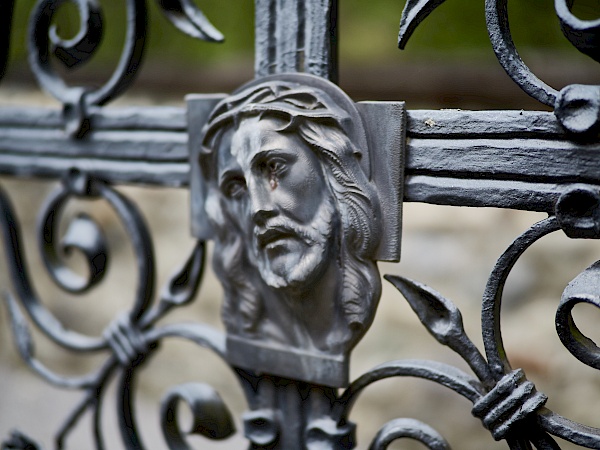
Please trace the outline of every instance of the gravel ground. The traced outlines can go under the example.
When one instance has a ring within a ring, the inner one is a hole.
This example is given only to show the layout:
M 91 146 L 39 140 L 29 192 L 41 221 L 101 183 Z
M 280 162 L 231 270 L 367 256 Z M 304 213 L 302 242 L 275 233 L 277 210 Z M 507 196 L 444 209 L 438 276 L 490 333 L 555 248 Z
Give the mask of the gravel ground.
M 570 418 L 600 427 L 596 409 L 600 401 L 600 378 L 595 371 L 580 364 L 563 348 L 554 331 L 554 316 L 560 295 L 568 282 L 597 258 L 599 243 L 587 241 L 572 241 L 557 233 L 536 244 L 523 256 L 508 280 L 504 299 L 503 328 L 506 348 L 513 367 L 521 367 L 540 390 L 550 396 L 548 407 Z M 467 332 L 481 350 L 480 300 L 489 273 L 500 253 L 522 232 L 544 215 L 504 210 L 456 208 L 409 204 L 404 207 L 402 263 L 379 265 L 382 273 L 401 274 L 429 285 L 454 301 L 461 308 Z M 56 184 L 43 181 L 24 181 L 5 178 L 0 181 L 10 194 L 22 223 L 27 256 L 39 295 L 59 319 L 74 329 L 96 335 L 118 314 L 131 304 L 135 281 L 132 250 L 122 228 L 109 209 L 98 203 L 73 202 L 65 217 L 89 209 L 108 234 L 112 259 L 106 279 L 94 292 L 80 298 L 66 295 L 52 284 L 38 256 L 34 224 L 42 202 Z M 357 403 L 351 419 L 358 423 L 359 448 L 365 448 L 382 424 L 396 417 L 415 417 L 438 429 L 457 450 L 502 449 L 507 445 L 494 442 L 478 420 L 470 415 L 471 405 L 450 391 L 425 381 L 406 379 L 385 380 L 369 388 Z M 238 418 L 245 404 L 232 373 L 212 355 L 189 344 L 169 340 L 143 370 L 139 378 L 137 408 L 143 435 L 149 449 L 165 449 L 158 424 L 160 399 L 171 386 L 188 381 L 203 381 L 215 386 Z M 0 309 L 0 438 L 5 437 L 14 426 L 49 445 L 53 434 L 78 397 L 78 392 L 66 392 L 49 387 L 27 369 L 16 354 L 4 309 Z M 384 292 L 373 328 L 353 353 L 351 373 L 353 379 L 373 366 L 391 359 L 431 359 L 452 364 L 468 372 L 466 365 L 448 349 L 438 344 L 425 330 L 400 294 L 384 282 Z M 171 272 L 184 261 L 193 244 L 189 231 L 188 195 L 184 190 L 132 188 L 120 189 L 137 203 L 149 223 L 155 246 L 159 290 Z M 219 307 L 222 291 L 209 270 L 195 303 L 171 314 L 164 322 L 203 321 L 220 328 Z M 82 374 L 97 366 L 106 355 L 91 357 L 62 351 L 38 333 L 34 333 L 37 353 L 50 367 L 65 374 Z M 105 432 L 111 449 L 121 448 L 114 413 L 116 396 L 109 391 L 105 408 Z M 598 310 L 582 307 L 576 318 L 584 332 L 598 340 Z M 82 423 L 69 442 L 68 449 L 91 449 L 89 423 Z M 242 438 L 217 443 L 195 440 L 195 448 L 243 448 Z M 0 286 L 10 288 L 4 260 L 0 264 Z M 424 448 L 409 441 L 389 448 L 417 449 Z M 72 264 L 76 269 L 80 262 L 75 254 Z M 576 448 L 562 443 L 564 449 Z

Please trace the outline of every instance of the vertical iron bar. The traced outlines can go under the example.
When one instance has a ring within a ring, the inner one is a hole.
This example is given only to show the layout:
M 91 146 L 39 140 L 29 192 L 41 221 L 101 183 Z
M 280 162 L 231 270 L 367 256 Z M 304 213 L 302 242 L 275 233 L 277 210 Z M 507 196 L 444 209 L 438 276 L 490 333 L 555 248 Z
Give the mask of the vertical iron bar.
M 300 50 L 298 44 L 299 32 L 300 26 L 299 21 L 298 10 L 299 0 L 277 0 L 276 41 L 276 73 L 297 72 L 300 68 L 298 58 Z
M 13 13 L 14 11 L 14 0 L 6 0 L 3 4 L 3 9 L 0 13 L 0 81 L 5 74 L 8 63 L 8 61 L 10 50 L 10 37 Z
M 329 15 L 329 35 L 330 39 L 329 46 L 329 57 L 328 61 L 329 65 L 329 80 L 338 85 L 339 80 L 338 61 L 338 44 L 339 40 L 338 29 L 338 10 L 339 0 L 331 0 L 331 7 Z
M 256 78 L 272 74 L 291 72 L 305 72 L 337 82 L 337 12 L 338 0 L 255 0 L 255 70 Z
M 308 3 L 306 12 L 305 23 L 306 54 L 304 71 L 319 76 L 330 79 L 335 82 L 337 77 L 337 52 L 335 49 L 337 41 L 337 0 L 313 0 Z
M 275 0 L 256 0 L 255 5 L 255 71 L 256 77 L 260 77 L 265 76 L 271 73 L 271 68 L 274 61 L 274 55 L 272 50 L 274 46 L 274 41 L 270 39 L 274 32 L 274 26 L 276 17 L 275 12 Z

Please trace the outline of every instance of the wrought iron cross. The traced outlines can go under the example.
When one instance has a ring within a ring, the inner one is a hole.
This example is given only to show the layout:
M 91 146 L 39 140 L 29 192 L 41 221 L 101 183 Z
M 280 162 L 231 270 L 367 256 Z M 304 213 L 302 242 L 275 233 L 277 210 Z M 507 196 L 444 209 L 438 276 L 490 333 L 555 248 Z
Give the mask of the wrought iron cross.
M 75 218 L 61 241 L 58 230 L 59 217 L 70 198 L 103 199 L 116 211 L 133 243 L 139 280 L 130 312 L 111 323 L 99 337 L 71 331 L 46 308 L 33 288 L 23 254 L 19 226 L 7 195 L 0 191 L 0 223 L 15 291 L 5 299 L 19 352 L 31 369 L 55 385 L 80 390 L 83 398 L 56 435 L 55 447 L 64 448 L 69 433 L 85 413 L 93 414 L 95 447 L 104 448 L 100 412 L 110 377 L 120 377 L 118 418 L 125 448 L 144 448 L 134 417 L 133 390 L 136 371 L 164 338 L 181 337 L 213 351 L 233 369 L 246 395 L 248 407 L 241 420 L 252 449 L 347 449 L 355 447 L 355 424 L 348 418 L 355 400 L 367 386 L 386 377 L 413 376 L 437 382 L 472 401 L 472 412 L 498 441 L 504 439 L 510 449 L 557 449 L 553 435 L 586 448 L 600 448 L 600 430 L 570 421 L 544 407 L 547 399 L 519 369 L 512 369 L 502 341 L 500 314 L 504 283 L 517 260 L 538 239 L 560 229 L 572 238 L 600 238 L 600 180 L 599 159 L 600 86 L 570 85 L 558 91 L 539 80 L 520 59 L 510 36 L 506 0 L 485 0 L 485 13 L 491 41 L 501 66 L 526 93 L 554 109 L 554 113 L 513 111 L 407 111 L 403 102 L 353 102 L 337 85 L 337 0 L 256 0 L 256 77 L 229 95 L 189 95 L 186 108 L 137 108 L 111 110 L 101 107 L 128 88 L 142 60 L 147 25 L 145 0 L 127 0 L 127 36 L 119 64 L 108 81 L 98 88 L 68 85 L 54 67 L 53 57 L 70 69 L 90 58 L 102 36 L 102 10 L 95 0 L 69 0 L 79 8 L 81 30 L 72 40 L 61 40 L 51 22 L 62 0 L 37 0 L 29 27 L 29 62 L 41 86 L 61 102 L 62 110 L 7 108 L 0 109 L 0 173 L 17 176 L 62 178 L 62 185 L 49 197 L 40 215 L 39 244 L 46 267 L 56 284 L 70 293 L 84 293 L 102 281 L 108 261 L 107 241 L 99 225 L 86 214 Z M 372 323 L 381 291 L 377 261 L 399 261 L 402 202 L 407 201 L 463 206 L 488 206 L 548 212 L 549 216 L 518 237 L 499 259 L 488 280 L 482 302 L 483 355 L 465 333 L 457 306 L 428 286 L 397 276 L 385 276 L 405 297 L 429 333 L 466 360 L 474 375 L 437 362 L 406 360 L 386 362 L 351 382 L 348 374 L 349 354 Z M 112 187 L 121 183 L 190 187 L 192 232 L 199 242 L 155 302 L 153 242 L 136 204 Z M 212 387 L 197 383 L 174 387 L 163 400 L 160 423 L 169 449 L 189 448 L 178 421 L 177 405 L 183 401 L 193 410 L 193 431 L 212 439 L 225 439 L 235 431 L 234 422 L 224 402 Z M 585 270 L 565 290 L 556 310 L 556 330 L 565 347 L 583 363 L 599 370 L 599 350 L 577 327 L 570 312 L 579 302 L 599 306 L 598 263 Z M 159 325 L 158 321 L 172 310 L 193 300 L 202 276 L 206 240 L 214 240 L 213 268 L 224 288 L 223 333 L 202 324 Z M 36 357 L 29 328 L 32 323 L 59 346 L 79 352 L 106 351 L 107 361 L 96 371 L 76 379 L 53 372 Z M 161 10 L 177 28 L 196 38 L 217 42 L 223 38 L 191 0 L 158 0 Z M 382 449 L 398 438 L 413 438 L 434 450 L 450 447 L 435 430 L 415 420 L 397 419 L 383 426 L 371 443 L 372 449 Z M 554 1 L 565 37 L 579 50 L 598 61 L 598 22 L 577 20 L 566 0 Z M 413 31 L 444 0 L 408 0 L 400 22 L 399 46 L 403 49 Z M 13 2 L 8 0 L 0 18 L 0 75 L 6 70 Z M 89 266 L 89 277 L 76 276 L 63 261 L 65 251 L 81 250 Z M 3 443 L 3 449 L 42 448 L 34 439 L 17 431 Z

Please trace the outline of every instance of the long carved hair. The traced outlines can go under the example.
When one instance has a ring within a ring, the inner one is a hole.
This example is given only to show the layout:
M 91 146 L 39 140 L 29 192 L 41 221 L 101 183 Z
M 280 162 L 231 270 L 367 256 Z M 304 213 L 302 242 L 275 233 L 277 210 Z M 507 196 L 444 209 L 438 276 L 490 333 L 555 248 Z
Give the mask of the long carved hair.
M 338 244 L 338 261 L 343 278 L 339 301 L 347 324 L 352 330 L 352 339 L 347 344 L 349 348 L 355 345 L 372 322 L 381 292 L 381 283 L 374 256 L 380 237 L 380 207 L 376 191 L 361 167 L 360 159 L 363 152 L 354 145 L 342 123 L 349 116 L 322 91 L 286 82 L 271 82 L 248 89 L 223 101 L 214 111 L 206 127 L 200 164 L 206 180 L 214 180 L 217 172 L 216 150 L 226 129 L 238 127 L 241 120 L 248 117 L 275 117 L 285 120 L 285 125 L 278 130 L 283 133 L 295 133 L 307 143 L 321 162 L 326 181 L 333 196 L 342 226 Z M 246 264 L 251 264 L 241 240 L 244 232 L 225 217 L 213 210 L 216 206 L 214 200 L 207 203 L 207 213 L 217 227 L 213 263 L 216 272 L 223 283 L 225 291 L 223 310 L 224 323 L 239 332 L 240 328 L 249 331 L 255 328 L 262 304 L 259 292 L 250 273 L 256 273 L 256 267 L 251 272 Z M 240 318 L 243 323 L 233 323 L 231 314 Z M 227 210 L 222 203 L 221 211 Z M 351 125 L 362 127 L 362 123 Z

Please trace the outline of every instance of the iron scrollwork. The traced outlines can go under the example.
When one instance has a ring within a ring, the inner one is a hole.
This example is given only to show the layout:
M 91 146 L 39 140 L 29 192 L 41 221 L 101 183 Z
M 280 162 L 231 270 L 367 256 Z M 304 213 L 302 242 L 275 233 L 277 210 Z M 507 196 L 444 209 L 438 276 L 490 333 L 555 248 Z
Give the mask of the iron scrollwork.
M 522 370 L 511 368 L 503 343 L 500 322 L 503 289 L 509 274 L 517 261 L 531 245 L 550 233 L 561 230 L 573 238 L 599 238 L 597 209 L 600 204 L 597 200 L 598 193 L 576 186 L 564 192 L 556 207 L 556 214 L 536 224 L 516 239 L 498 260 L 490 276 L 484 293 L 482 305 L 482 331 L 487 360 L 480 353 L 465 333 L 460 312 L 450 301 L 429 287 L 402 277 L 389 275 L 385 277 L 403 294 L 421 321 L 438 342 L 458 353 L 470 366 L 478 380 L 448 367 L 440 368 L 429 362 L 417 362 L 403 361 L 385 364 L 360 377 L 342 397 L 342 402 L 351 406 L 352 397 L 367 385 L 379 379 L 392 376 L 414 376 L 426 378 L 450 388 L 473 402 L 473 415 L 480 418 L 496 440 L 506 439 L 510 449 L 528 449 L 532 443 L 537 449 L 560 449 L 550 434 L 586 448 L 600 448 L 600 429 L 576 423 L 545 408 L 547 397 L 535 389 Z M 595 263 L 569 284 L 565 290 L 556 312 L 556 327 L 558 335 L 565 346 L 578 360 L 594 368 L 598 367 L 598 347 L 577 328 L 571 313 L 574 306 L 584 302 L 597 306 L 598 263 Z M 427 444 L 431 448 L 439 448 L 437 444 Z
M 212 351 L 232 368 L 246 397 L 249 410 L 242 415 L 244 433 L 254 449 L 320 448 L 345 449 L 354 448 L 356 426 L 349 418 L 356 400 L 369 385 L 389 377 L 418 377 L 443 385 L 474 403 L 471 411 L 496 440 L 505 440 L 512 450 L 559 449 L 554 436 L 586 448 L 600 448 L 600 430 L 570 421 L 545 407 L 547 399 L 521 369 L 511 367 L 503 342 L 500 322 L 503 289 L 513 266 L 533 243 L 560 229 L 569 237 L 600 239 L 600 194 L 594 186 L 563 183 L 550 216 L 524 232 L 500 256 L 488 279 L 482 301 L 483 355 L 464 331 L 460 310 L 449 300 L 426 285 L 396 275 L 384 276 L 401 292 L 433 338 L 462 357 L 475 375 L 435 361 L 405 360 L 385 362 L 349 383 L 348 355 L 371 325 L 382 288 L 376 261 L 399 261 L 406 119 L 402 102 L 356 103 L 325 78 L 335 79 L 336 1 L 280 2 L 259 0 L 257 44 L 257 78 L 228 96 L 189 100 L 188 140 L 193 227 L 197 243 L 187 260 L 157 297 L 152 242 L 146 223 L 135 204 L 100 177 L 72 168 L 42 209 L 38 229 L 41 256 L 53 281 L 67 293 L 83 294 L 101 283 L 111 260 L 102 228 L 87 214 L 76 215 L 61 238 L 58 225 L 65 206 L 72 199 L 107 201 L 123 224 L 134 249 L 137 284 L 130 308 L 107 325 L 100 336 L 90 336 L 66 328 L 41 301 L 31 282 L 21 244 L 20 228 L 7 195 L 0 191 L 0 226 L 16 295 L 4 297 L 18 350 L 28 366 L 51 384 L 81 392 L 81 400 L 55 435 L 56 448 L 64 448 L 71 431 L 86 413 L 91 414 L 95 447 L 106 448 L 100 415 L 111 379 L 118 378 L 118 415 L 122 444 L 129 449 L 145 448 L 136 424 L 134 403 L 136 374 L 165 338 L 180 337 Z M 90 111 L 111 101 L 131 84 L 143 57 L 147 24 L 145 0 L 127 0 L 127 32 L 121 58 L 111 78 L 98 89 L 68 85 L 50 63 L 51 54 L 69 69 L 89 60 L 102 37 L 102 11 L 96 0 L 73 0 L 79 11 L 80 29 L 73 39 L 64 41 L 52 25 L 55 12 L 67 0 L 38 0 L 30 19 L 30 64 L 41 86 L 63 103 L 61 125 L 70 142 L 82 142 L 91 128 Z M 492 45 L 502 67 L 526 93 L 554 109 L 558 122 L 572 145 L 585 145 L 597 139 L 600 105 L 599 86 L 571 85 L 558 91 L 537 78 L 519 57 L 508 27 L 507 0 L 485 0 L 486 19 Z M 162 400 L 160 415 L 164 439 L 170 449 L 189 448 L 177 414 L 179 404 L 187 404 L 193 415 L 191 432 L 213 439 L 224 439 L 235 433 L 234 419 L 216 390 L 201 382 L 172 387 Z M 589 367 L 600 368 L 600 349 L 578 329 L 571 312 L 580 302 L 600 307 L 598 293 L 600 262 L 581 272 L 566 288 L 556 310 L 556 332 L 567 350 Z M 206 239 L 215 240 L 213 267 L 225 290 L 222 314 L 226 334 L 200 323 L 158 324 L 172 310 L 193 301 L 203 275 Z M 30 322 L 58 345 L 73 352 L 106 352 L 106 360 L 96 371 L 75 378 L 56 373 L 36 357 Z M 385 449 L 396 439 L 413 438 L 432 450 L 447 450 L 451 447 L 438 432 L 420 421 L 399 418 L 386 423 L 372 440 L 371 449 Z M 161 10 L 176 27 L 195 38 L 216 42 L 224 39 L 191 0 L 158 0 Z M 565 36 L 579 50 L 597 60 L 598 22 L 574 18 L 567 0 L 556 0 L 555 7 Z M 403 48 L 415 28 L 444 0 L 408 0 L 401 20 L 399 44 Z M 16 430 L 2 445 L 6 449 L 42 448 L 35 440 Z M 62 259 L 73 250 L 84 255 L 88 277 L 75 274 Z M 0 24 L 11 23 L 13 2 L 9 1 Z M 9 41 L 9 25 L 0 31 L 0 45 Z M 0 76 L 6 64 L 7 53 L 0 53 Z M 302 70 L 321 76 L 284 73 Z
M 101 41 L 103 32 L 102 8 L 97 0 L 39 0 L 31 13 L 29 32 L 29 60 L 31 68 L 41 87 L 62 103 L 65 130 L 71 137 L 83 137 L 89 130 L 90 107 L 102 106 L 118 96 L 128 88 L 137 74 L 144 55 L 147 29 L 147 11 L 146 0 L 126 0 L 125 4 L 127 21 L 124 45 L 116 68 L 107 82 L 95 89 L 83 86 L 69 86 L 53 66 L 51 55 L 55 56 L 59 63 L 69 70 L 79 66 L 90 60 Z M 159 0 L 158 4 L 162 12 L 177 28 L 191 37 L 212 42 L 222 42 L 225 38 L 208 20 L 197 6 L 191 0 Z M 74 37 L 68 40 L 62 39 L 56 26 L 52 24 L 55 14 L 65 2 L 72 2 L 77 6 L 80 22 L 79 30 Z M 2 31 L 6 45 L 2 47 L 8 49 L 12 3 L 9 3 L 6 27 Z M 0 55 L 0 67 L 5 67 L 7 55 Z
M 56 435 L 56 447 L 63 448 L 70 432 L 86 412 L 93 415 L 95 444 L 97 448 L 105 448 L 100 413 L 109 382 L 117 374 L 120 379 L 119 418 L 122 438 L 126 448 L 143 448 L 134 419 L 133 396 L 135 371 L 157 348 L 157 344 L 167 336 L 187 339 L 224 357 L 225 341 L 220 333 L 201 324 L 153 326 L 173 308 L 188 304 L 196 294 L 204 268 L 205 243 L 199 241 L 182 268 L 175 272 L 161 293 L 159 302 L 154 305 L 154 258 L 151 240 L 144 221 L 134 204 L 121 194 L 98 180 L 91 179 L 82 173 L 72 173 L 48 200 L 39 225 L 40 245 L 46 264 L 56 283 L 67 292 L 80 293 L 89 289 L 99 282 L 109 261 L 107 249 L 97 224 L 87 216 L 76 216 L 62 241 L 58 239 L 56 231 L 62 208 L 70 198 L 103 199 L 111 205 L 125 226 L 135 250 L 138 281 L 134 301 L 129 311 L 118 316 L 99 337 L 84 335 L 65 328 L 41 302 L 30 281 L 22 250 L 18 224 L 7 196 L 2 192 L 0 199 L 3 214 L 1 224 L 10 269 L 13 275 L 17 299 L 8 293 L 5 300 L 18 349 L 23 359 L 33 371 L 56 386 L 82 391 L 82 398 Z M 190 405 L 195 421 L 195 432 L 217 439 L 229 436 L 234 430 L 231 415 L 214 389 L 200 383 L 174 387 L 163 400 L 163 428 L 169 448 L 181 448 L 182 442 L 175 406 L 181 399 Z M 27 315 L 45 335 L 66 349 L 78 352 L 108 351 L 109 356 L 98 370 L 80 377 L 67 377 L 54 372 L 37 359 L 27 318 L 23 315 L 22 306 Z M 90 265 L 89 278 L 85 281 L 60 262 L 63 252 L 80 250 Z M 16 431 L 11 438 L 3 443 L 3 448 L 42 448 L 35 441 Z
M 486 22 L 491 43 L 498 60 L 506 72 L 523 91 L 540 102 L 553 108 L 556 116 L 564 128 L 579 138 L 593 139 L 597 136 L 600 119 L 600 86 L 570 85 L 559 91 L 539 79 L 524 62 L 519 55 L 511 35 L 508 14 L 508 0 L 486 0 L 485 5 Z M 564 35 L 578 50 L 598 61 L 598 43 L 600 26 L 598 20 L 581 20 L 570 11 L 574 3 L 567 0 L 555 0 L 555 7 Z M 398 40 L 398 47 L 403 49 L 416 28 L 437 7 L 446 0 L 408 0 L 402 15 Z

